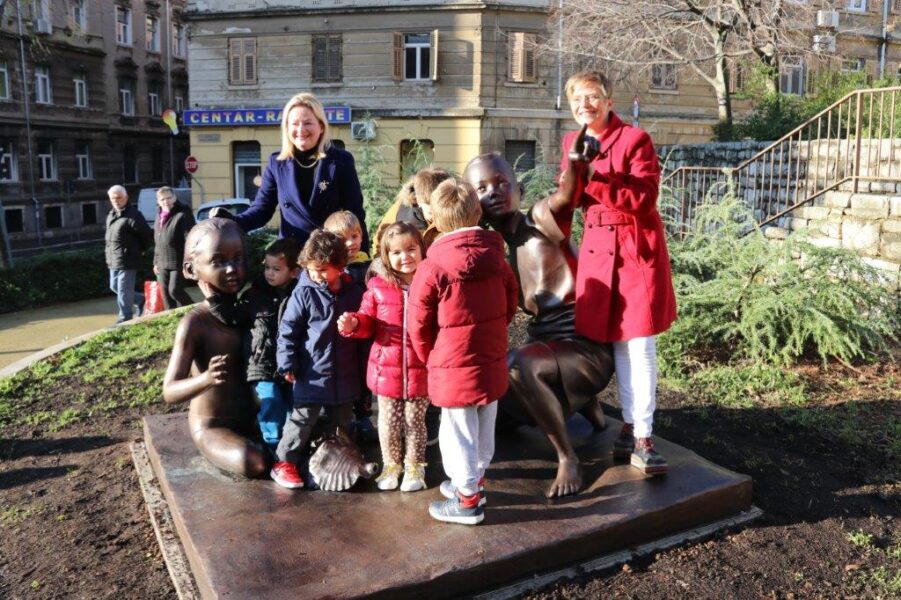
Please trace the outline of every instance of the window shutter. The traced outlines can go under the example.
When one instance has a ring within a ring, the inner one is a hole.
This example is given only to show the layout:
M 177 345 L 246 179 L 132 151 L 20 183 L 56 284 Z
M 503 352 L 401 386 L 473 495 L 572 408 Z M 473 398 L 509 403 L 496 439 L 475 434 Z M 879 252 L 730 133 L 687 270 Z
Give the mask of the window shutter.
M 250 84 L 252 83 L 256 83 L 257 77 L 257 71 L 256 50 L 257 48 L 256 39 L 246 38 L 244 41 L 244 59 L 245 63 L 244 67 L 244 83 Z
M 342 78 L 343 51 L 342 44 L 342 38 L 339 36 L 333 36 L 329 38 L 328 51 L 327 49 L 328 57 L 327 63 L 328 65 L 328 71 L 327 76 L 330 81 L 340 81 Z
M 241 59 L 242 39 L 229 39 L 229 83 L 234 84 L 240 84 L 242 81 L 242 70 Z
M 399 81 L 403 80 L 403 68 L 404 46 L 404 34 L 399 32 L 393 32 L 393 51 L 392 74 L 392 80 Z
M 514 82 L 522 82 L 523 78 L 522 49 L 524 35 L 520 32 L 516 32 L 511 35 L 508 43 L 509 53 L 508 68 L 509 79 Z
M 523 56 L 522 60 L 523 68 L 523 81 L 534 82 L 537 77 L 537 67 L 536 52 L 537 36 L 534 34 L 523 34 Z
M 324 36 L 313 37 L 313 81 L 325 81 L 328 77 L 328 38 Z
M 439 30 L 436 29 L 431 32 L 430 39 L 430 69 L 429 73 L 431 81 L 437 81 L 439 77 L 438 68 L 439 38 Z

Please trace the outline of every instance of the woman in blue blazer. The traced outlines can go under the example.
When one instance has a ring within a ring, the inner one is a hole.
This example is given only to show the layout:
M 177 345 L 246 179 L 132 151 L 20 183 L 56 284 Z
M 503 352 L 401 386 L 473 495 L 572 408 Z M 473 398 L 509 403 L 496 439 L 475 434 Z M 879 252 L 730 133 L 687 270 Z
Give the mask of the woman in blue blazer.
M 281 211 L 280 237 L 294 238 L 303 246 L 314 229 L 321 228 L 328 215 L 339 210 L 348 210 L 355 214 L 362 224 L 366 222 L 362 194 L 352 154 L 331 145 L 328 123 L 322 106 L 313 94 L 301 93 L 291 98 L 282 110 L 282 150 L 271 155 L 262 177 L 262 183 L 253 202 L 248 209 L 233 218 L 246 232 L 261 227 L 273 217 L 277 206 Z M 368 235 L 364 228 L 363 248 L 368 248 Z

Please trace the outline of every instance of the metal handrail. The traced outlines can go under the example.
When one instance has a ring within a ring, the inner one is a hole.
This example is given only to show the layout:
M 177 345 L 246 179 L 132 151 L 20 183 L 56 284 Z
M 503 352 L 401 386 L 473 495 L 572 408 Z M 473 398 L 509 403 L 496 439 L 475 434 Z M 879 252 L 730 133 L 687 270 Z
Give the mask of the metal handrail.
M 779 224 L 795 210 L 830 191 L 847 184 L 858 193 L 860 181 L 884 181 L 901 182 L 901 139 L 898 129 L 901 124 L 901 87 L 854 90 L 735 167 L 679 167 L 662 179 L 662 185 L 672 188 L 676 202 L 667 208 L 670 220 L 680 223 L 679 231 L 691 230 L 694 210 L 705 198 L 721 199 L 729 188 L 753 208 L 758 225 Z M 732 186 L 714 185 L 732 180 Z

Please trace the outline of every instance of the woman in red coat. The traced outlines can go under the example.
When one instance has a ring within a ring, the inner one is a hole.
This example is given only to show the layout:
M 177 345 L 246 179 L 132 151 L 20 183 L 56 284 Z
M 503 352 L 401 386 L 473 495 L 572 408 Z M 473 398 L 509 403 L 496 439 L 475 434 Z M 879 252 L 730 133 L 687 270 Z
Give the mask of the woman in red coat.
M 425 453 L 427 438 L 425 416 L 429 403 L 426 365 L 413 351 L 407 330 L 408 288 L 424 254 L 422 236 L 414 225 L 401 221 L 388 226 L 382 234 L 379 244 L 380 261 L 373 262 L 372 273 L 358 311 L 346 313 L 339 318 L 338 329 L 342 335 L 360 338 L 374 338 L 369 357 L 367 372 L 367 386 L 379 398 L 378 430 L 383 459 L 383 469 L 376 481 L 380 490 L 397 489 L 401 472 L 404 477 L 399 489 L 407 492 L 425 489 Z
M 604 74 L 587 71 L 572 76 L 567 83 L 566 90 L 573 116 L 582 129 L 564 136 L 560 190 L 550 202 L 558 213 L 570 214 L 577 206 L 584 210 L 585 226 L 578 262 L 576 300 L 576 331 L 590 339 L 613 344 L 619 394 L 625 425 L 614 446 L 614 457 L 631 459 L 631 463 L 649 475 L 667 471 L 666 461 L 656 451 L 651 439 L 657 375 L 655 336 L 669 328 L 676 317 L 676 306 L 669 260 L 662 221 L 657 209 L 660 174 L 660 165 L 650 137 L 643 130 L 624 124 L 612 110 L 612 88 Z

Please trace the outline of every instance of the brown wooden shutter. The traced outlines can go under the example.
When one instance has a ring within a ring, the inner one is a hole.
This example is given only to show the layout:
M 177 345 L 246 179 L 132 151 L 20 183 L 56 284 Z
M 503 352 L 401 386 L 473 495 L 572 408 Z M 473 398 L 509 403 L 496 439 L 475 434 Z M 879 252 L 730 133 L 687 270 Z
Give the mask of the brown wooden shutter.
M 244 83 L 249 84 L 257 82 L 257 44 L 255 38 L 245 38 L 244 41 Z
M 241 59 L 242 53 L 242 39 L 229 39 L 228 53 L 229 69 L 229 83 L 237 85 L 242 83 L 242 63 Z
M 396 81 L 401 81 L 404 77 L 403 69 L 404 63 L 404 34 L 400 32 L 393 32 L 393 50 L 392 73 L 392 79 Z
M 522 58 L 523 72 L 522 71 L 523 81 L 534 82 L 537 77 L 537 59 L 536 54 L 537 36 L 534 34 L 523 34 L 523 56 Z
M 430 39 L 430 66 L 429 73 L 431 81 L 437 81 L 439 77 L 438 66 L 439 42 L 439 30 L 436 29 L 431 32 Z
M 341 36 L 330 36 L 328 46 L 327 53 L 328 71 L 327 76 L 330 81 L 340 81 L 343 77 L 343 41 Z
M 313 36 L 313 81 L 326 81 L 328 78 L 328 38 L 325 36 Z

